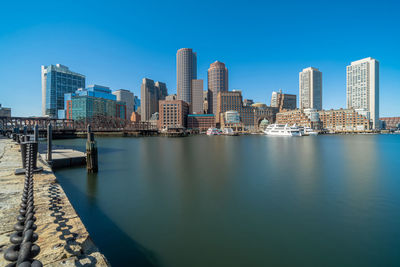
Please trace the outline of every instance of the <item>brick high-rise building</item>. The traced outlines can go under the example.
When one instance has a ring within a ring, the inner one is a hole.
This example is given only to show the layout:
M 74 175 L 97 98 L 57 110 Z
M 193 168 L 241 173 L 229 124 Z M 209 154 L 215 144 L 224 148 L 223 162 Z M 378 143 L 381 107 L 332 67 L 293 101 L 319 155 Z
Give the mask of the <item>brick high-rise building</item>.
M 208 113 L 216 115 L 217 105 L 217 97 L 219 92 L 224 92 L 228 91 L 228 70 L 223 62 L 216 61 L 211 64 L 208 70 Z

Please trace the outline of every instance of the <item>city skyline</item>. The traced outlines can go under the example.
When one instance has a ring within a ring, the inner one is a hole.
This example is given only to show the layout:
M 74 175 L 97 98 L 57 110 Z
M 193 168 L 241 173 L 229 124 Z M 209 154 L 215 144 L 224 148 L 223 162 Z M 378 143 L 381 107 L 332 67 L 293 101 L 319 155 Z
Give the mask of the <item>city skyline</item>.
M 98 6 L 82 3 L 82 11 L 87 12 L 94 8 L 101 15 L 108 15 L 114 26 L 109 28 L 105 23 L 75 15 L 66 8 L 58 13 L 56 18 L 49 14 L 61 4 L 39 10 L 35 4 L 27 4 L 28 8 L 11 16 L 6 14 L 0 19 L 6 27 L 0 29 L 0 78 L 2 85 L 0 92 L 0 103 L 13 109 L 13 116 L 41 115 L 40 66 L 60 63 L 87 77 L 86 84 L 102 84 L 114 89 L 125 88 L 140 96 L 140 84 L 143 77 L 164 81 L 170 89 L 170 93 L 176 93 L 176 51 L 183 47 L 191 47 L 197 54 L 197 79 L 207 80 L 207 70 L 210 64 L 217 60 L 225 63 L 230 72 L 229 83 L 230 90 L 237 89 L 242 90 L 244 98 L 252 99 L 256 102 L 269 103 L 271 92 L 282 88 L 285 93 L 298 95 L 298 72 L 309 66 L 314 66 L 323 72 L 323 109 L 346 108 L 346 68 L 351 62 L 368 57 L 376 58 L 380 63 L 380 117 L 400 115 L 396 99 L 400 98 L 400 59 L 396 48 L 400 39 L 389 33 L 398 28 L 399 22 L 391 19 L 398 4 L 384 5 L 362 4 L 360 15 L 353 14 L 360 7 L 356 2 L 351 4 L 336 3 L 314 31 L 314 35 L 303 42 L 297 41 L 303 30 L 295 29 L 300 16 L 278 4 L 256 4 L 240 8 L 235 3 L 226 10 L 229 14 L 222 14 L 222 21 L 216 29 L 208 27 L 212 22 L 196 22 L 190 26 L 194 31 L 183 33 L 190 25 L 182 25 L 182 29 L 173 27 L 179 23 L 178 19 L 162 20 L 175 14 L 174 5 L 158 4 L 154 11 L 163 10 L 163 15 L 155 22 L 156 28 L 141 23 L 143 16 L 140 12 L 146 9 L 148 4 L 123 4 L 121 8 L 99 4 Z M 185 19 L 197 20 L 210 14 L 206 7 L 208 3 L 199 3 L 196 15 L 189 11 L 194 6 L 190 5 L 178 9 Z M 319 19 L 323 7 L 313 7 L 309 19 Z M 370 20 L 361 15 L 367 12 L 374 12 L 378 18 Z M 256 15 L 266 10 L 271 12 L 270 16 L 258 19 Z M 129 24 L 122 18 L 128 11 L 133 15 Z M 292 3 L 296 10 L 310 8 L 311 3 L 302 6 Z M 232 15 L 241 16 L 245 22 L 235 22 Z M 354 34 L 353 30 L 361 23 L 367 24 Z M 216 3 L 215 10 L 226 8 L 222 3 Z M 281 15 L 281 26 L 274 22 L 278 17 L 274 13 Z M 365 39 L 367 35 L 374 36 L 361 44 L 356 40 Z M 12 3 L 6 3 L 8 10 L 17 9 Z M 16 69 L 24 74 L 24 79 L 18 79 Z M 155 42 L 160 38 L 165 38 L 161 46 Z M 227 29 L 223 33 L 220 29 L 221 25 Z M 269 37 L 254 38 L 263 34 Z M 114 12 L 106 12 L 107 7 Z M 338 20 L 340 16 L 348 19 Z M 138 34 L 146 38 L 137 38 Z

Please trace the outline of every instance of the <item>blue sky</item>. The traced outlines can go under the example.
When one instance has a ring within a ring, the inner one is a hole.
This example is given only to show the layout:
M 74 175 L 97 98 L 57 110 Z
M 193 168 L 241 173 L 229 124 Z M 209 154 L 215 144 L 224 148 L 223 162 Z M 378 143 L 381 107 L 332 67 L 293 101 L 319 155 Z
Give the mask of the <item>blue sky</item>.
M 170 94 L 176 92 L 176 50 L 183 47 L 192 47 L 198 56 L 198 77 L 206 82 L 208 65 L 216 60 L 224 62 L 229 70 L 229 89 L 241 89 L 245 98 L 269 103 L 272 91 L 281 88 L 288 93 L 298 94 L 298 73 L 304 68 L 311 66 L 319 68 L 323 73 L 323 105 L 325 109 L 345 107 L 346 95 L 346 84 L 345 67 L 352 61 L 370 56 L 380 61 L 380 94 L 381 116 L 400 116 L 400 20 L 398 16 L 400 5 L 397 1 L 207 1 L 12 1 L 2 2 L 0 10 L 0 103 L 13 109 L 13 116 L 41 115 L 41 89 L 40 66 L 59 63 L 69 66 L 71 70 L 87 75 L 87 85 L 94 83 L 109 86 L 114 90 L 124 88 L 140 95 L 140 84 L 143 77 L 166 82 Z

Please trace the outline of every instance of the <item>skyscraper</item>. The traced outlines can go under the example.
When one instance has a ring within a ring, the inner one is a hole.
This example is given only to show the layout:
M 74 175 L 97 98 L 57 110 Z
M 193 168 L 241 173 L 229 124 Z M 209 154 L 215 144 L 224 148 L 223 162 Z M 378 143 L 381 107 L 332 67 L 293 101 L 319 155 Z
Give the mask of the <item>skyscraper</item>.
M 81 74 L 70 71 L 69 68 L 60 64 L 45 66 L 41 66 L 42 86 L 42 116 L 49 116 L 54 118 L 58 118 L 58 112 L 64 112 L 64 94 L 69 93 L 73 93 L 79 88 L 85 88 L 85 76 Z
M 216 114 L 217 110 L 217 97 L 219 92 L 223 92 L 228 91 L 228 70 L 223 62 L 216 61 L 211 64 L 208 70 L 208 106 L 209 104 L 208 113 L 211 114 Z
M 282 93 L 282 89 L 280 89 L 279 92 L 274 91 L 273 93 L 272 91 L 271 102 L 271 107 L 275 107 L 279 109 L 279 111 L 285 110 L 289 110 L 296 109 L 297 107 L 297 99 L 296 95 Z
M 313 108 L 313 109 L 322 110 L 322 72 L 315 68 L 309 67 L 310 68 L 303 69 L 303 71 L 299 73 L 299 99 L 300 97 L 299 103 L 300 109 Z
M 364 109 L 370 112 L 370 117 L 372 121 L 372 128 L 374 129 L 379 128 L 379 62 L 370 57 L 356 61 L 350 63 L 352 64 L 347 67 L 347 108 Z
M 125 102 L 126 106 L 126 118 L 129 119 L 134 111 L 134 94 L 128 90 L 124 89 L 120 89 L 111 93 L 116 96 L 116 100 L 118 101 Z
M 167 88 L 165 83 L 159 82 L 154 83 L 154 81 L 145 77 L 142 81 L 141 90 L 141 120 L 146 121 L 150 119 L 153 114 L 159 111 L 158 108 L 159 107 L 158 102 L 160 100 L 164 100 L 167 93 Z
M 182 48 L 177 51 L 176 59 L 177 63 L 177 96 L 178 100 L 182 100 L 190 105 L 192 102 L 192 92 L 191 88 L 192 80 L 197 79 L 197 53 L 193 52 L 191 48 Z
M 190 113 L 195 114 L 202 114 L 204 113 L 203 100 L 203 80 L 199 80 L 195 79 L 197 80 L 192 80 L 192 104 L 190 108 Z

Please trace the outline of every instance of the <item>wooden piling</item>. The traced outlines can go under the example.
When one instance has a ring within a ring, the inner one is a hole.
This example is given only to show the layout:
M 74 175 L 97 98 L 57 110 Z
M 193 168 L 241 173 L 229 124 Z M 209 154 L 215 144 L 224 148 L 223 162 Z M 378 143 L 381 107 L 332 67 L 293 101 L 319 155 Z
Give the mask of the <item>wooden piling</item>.
M 87 157 L 86 155 L 87 167 L 87 172 L 90 173 L 97 173 L 98 171 L 98 154 L 96 141 L 94 139 L 94 135 L 91 130 L 91 126 L 89 124 L 87 127 L 87 136 L 86 151 Z
M 47 127 L 47 161 L 50 162 L 52 161 L 52 126 L 50 122 Z

